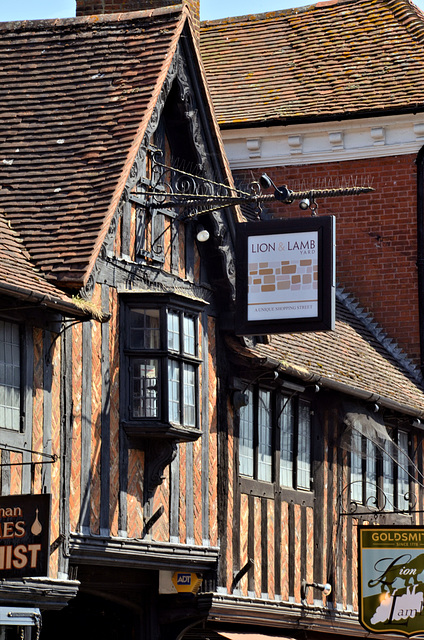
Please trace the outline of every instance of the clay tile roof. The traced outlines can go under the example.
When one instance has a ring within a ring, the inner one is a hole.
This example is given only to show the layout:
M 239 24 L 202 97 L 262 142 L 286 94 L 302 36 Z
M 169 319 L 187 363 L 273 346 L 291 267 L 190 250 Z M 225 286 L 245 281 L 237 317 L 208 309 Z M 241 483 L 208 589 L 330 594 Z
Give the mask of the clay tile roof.
M 294 120 L 324 119 L 386 111 L 410 111 L 424 108 L 424 15 L 408 0 L 330 0 L 301 8 L 201 23 L 201 51 L 219 122 L 223 127 Z
M 82 307 L 44 278 L 31 262 L 30 257 L 18 235 L 4 217 L 0 213 L 0 293 L 25 301 L 29 304 L 40 305 L 74 316 L 86 315 Z
M 88 277 L 111 221 L 176 48 L 186 15 L 180 6 L 164 9 L 59 20 L 6 23 L 0 24 L 0 209 L 18 232 L 34 263 L 46 277 L 65 287 L 83 285 Z
M 253 358 L 262 358 L 267 365 L 312 384 L 318 383 L 327 388 L 353 395 L 362 399 L 380 403 L 384 406 L 406 412 L 406 414 L 424 416 L 424 395 L 419 373 L 410 366 L 401 362 L 402 358 L 389 349 L 383 341 L 378 339 L 360 318 L 346 306 L 342 300 L 338 300 L 336 307 L 337 314 L 335 331 L 271 335 L 268 344 L 258 344 L 254 347 L 241 347 L 237 340 L 232 341 L 232 348 L 253 365 Z

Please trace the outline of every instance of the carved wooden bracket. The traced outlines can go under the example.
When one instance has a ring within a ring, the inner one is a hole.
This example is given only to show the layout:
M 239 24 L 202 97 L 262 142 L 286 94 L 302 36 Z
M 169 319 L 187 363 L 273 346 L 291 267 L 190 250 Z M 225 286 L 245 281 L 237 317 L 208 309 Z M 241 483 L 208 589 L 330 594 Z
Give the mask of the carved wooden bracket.
M 164 477 L 163 473 L 165 469 L 174 459 L 177 453 L 177 444 L 175 440 L 171 439 L 153 439 L 146 442 L 145 451 L 145 486 L 146 498 L 151 495 L 160 484 L 162 484 Z

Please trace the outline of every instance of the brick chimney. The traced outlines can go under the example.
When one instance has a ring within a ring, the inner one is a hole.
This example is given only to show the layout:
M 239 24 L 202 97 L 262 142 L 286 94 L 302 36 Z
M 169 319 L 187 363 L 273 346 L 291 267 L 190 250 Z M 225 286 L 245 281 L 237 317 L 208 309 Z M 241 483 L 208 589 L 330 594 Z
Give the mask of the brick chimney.
M 200 0 L 76 0 L 76 15 L 81 16 L 136 11 L 159 8 L 179 4 L 183 4 L 189 8 L 192 26 L 195 36 L 199 38 L 200 24 Z

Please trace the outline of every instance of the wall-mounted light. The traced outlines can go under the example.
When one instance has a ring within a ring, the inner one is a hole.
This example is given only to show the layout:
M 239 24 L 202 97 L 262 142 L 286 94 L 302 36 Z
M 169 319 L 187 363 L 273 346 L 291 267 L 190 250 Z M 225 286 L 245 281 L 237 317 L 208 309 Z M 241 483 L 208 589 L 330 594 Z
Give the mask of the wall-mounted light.
M 271 187 L 273 185 L 275 189 L 275 186 L 273 182 L 269 177 L 267 174 L 262 174 L 260 178 L 259 179 L 259 183 L 262 188 L 267 189 Z
M 197 229 L 197 233 L 196 238 L 197 236 L 197 241 L 202 243 L 208 241 L 210 237 L 210 235 L 208 231 L 202 226 L 204 225 L 198 225 Z
M 310 200 L 307 198 L 303 198 L 299 203 L 299 208 L 302 210 L 307 210 L 310 206 Z
M 249 395 L 246 393 L 242 391 L 238 390 L 236 390 L 233 395 L 233 406 L 236 411 L 243 407 L 247 406 L 249 403 Z
M 307 583 L 304 579 L 301 584 L 301 599 L 303 604 L 306 604 L 307 595 L 309 587 L 322 591 L 325 596 L 331 595 L 332 588 L 329 583 L 322 584 L 324 583 L 315 583 L 317 582 Z
M 281 187 L 277 187 L 270 177 L 266 174 L 262 174 L 259 180 L 260 186 L 265 189 L 272 187 L 274 188 L 274 197 L 276 200 L 284 202 L 285 204 L 289 204 L 293 202 L 292 191 L 288 189 L 287 185 L 282 185 Z

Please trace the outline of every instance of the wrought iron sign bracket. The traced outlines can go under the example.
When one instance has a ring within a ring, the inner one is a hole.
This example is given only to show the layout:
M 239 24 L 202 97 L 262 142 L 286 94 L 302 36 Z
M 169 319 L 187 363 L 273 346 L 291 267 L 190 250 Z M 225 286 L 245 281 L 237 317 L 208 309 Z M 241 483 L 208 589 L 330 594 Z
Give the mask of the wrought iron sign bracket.
M 28 453 L 41 456 L 46 459 L 39 461 L 18 462 L 8 463 L 0 463 L 0 467 L 21 466 L 28 465 L 49 464 L 53 464 L 57 462 L 58 458 L 58 454 L 49 454 L 42 452 L 29 449 L 8 446 L 8 445 L 0 443 L 0 450 L 10 451 L 16 453 Z
M 186 221 L 208 213 L 219 211 L 229 206 L 242 205 L 253 207 L 259 220 L 261 215 L 261 205 L 266 202 L 279 201 L 289 205 L 298 200 L 301 210 L 310 210 L 312 215 L 317 215 L 317 198 L 348 196 L 355 196 L 373 191 L 371 186 L 351 186 L 331 188 L 299 190 L 292 190 L 286 185 L 277 187 L 267 174 L 263 174 L 260 179 L 249 184 L 246 191 L 233 186 L 214 181 L 210 178 L 192 173 L 176 166 L 172 167 L 162 162 L 162 150 L 151 146 L 148 151 L 151 163 L 151 178 L 150 185 L 140 185 L 137 193 L 130 194 L 129 200 L 153 211 L 158 209 L 176 213 L 174 220 Z M 273 188 L 273 193 L 263 193 L 262 189 L 267 190 Z
M 372 492 L 365 501 L 361 502 L 358 500 L 352 499 L 351 494 L 352 487 L 360 481 L 354 481 L 344 486 L 338 497 L 339 510 L 339 517 L 367 518 L 370 520 L 376 519 L 380 516 L 400 515 L 409 516 L 415 513 L 424 513 L 424 511 L 415 509 L 417 502 L 416 496 L 407 492 L 402 498 L 409 503 L 409 509 L 399 509 L 395 508 L 382 488 L 378 485 L 369 481 L 365 481 L 370 494 Z M 343 496 L 346 496 L 347 505 L 343 508 Z

